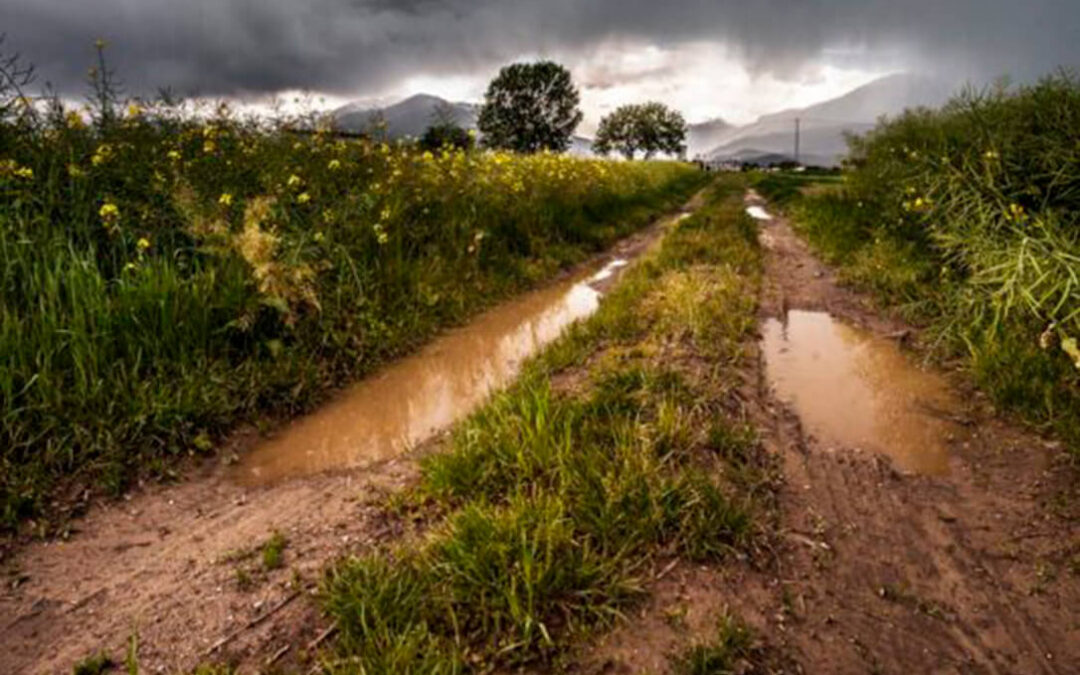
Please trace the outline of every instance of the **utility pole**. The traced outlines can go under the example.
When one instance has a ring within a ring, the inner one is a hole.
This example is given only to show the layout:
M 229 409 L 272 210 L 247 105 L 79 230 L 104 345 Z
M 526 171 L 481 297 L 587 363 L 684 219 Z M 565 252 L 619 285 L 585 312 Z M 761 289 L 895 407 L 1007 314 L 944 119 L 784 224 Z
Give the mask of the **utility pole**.
M 794 152 L 794 159 L 797 166 L 800 162 L 800 118 L 796 117 L 795 120 Z

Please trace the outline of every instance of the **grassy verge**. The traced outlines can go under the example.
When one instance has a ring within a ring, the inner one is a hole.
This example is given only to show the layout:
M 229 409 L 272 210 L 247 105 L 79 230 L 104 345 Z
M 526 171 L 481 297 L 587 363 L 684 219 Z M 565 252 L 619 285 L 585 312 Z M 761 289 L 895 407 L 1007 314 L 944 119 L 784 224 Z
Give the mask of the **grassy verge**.
M 324 584 L 325 607 L 340 627 L 339 645 L 328 667 L 331 672 L 400 673 L 472 672 L 556 660 L 582 635 L 609 624 L 646 591 L 646 580 L 658 558 L 675 556 L 704 563 L 751 551 L 767 523 L 773 471 L 731 399 L 745 343 L 753 331 L 760 262 L 753 223 L 741 213 L 741 179 L 727 177 L 712 188 L 706 207 L 668 232 L 661 246 L 629 271 L 591 319 L 579 324 L 527 365 L 519 381 L 455 429 L 448 449 L 423 461 L 421 485 L 404 501 L 427 526 L 385 551 L 336 564 Z
M 928 327 L 926 343 L 940 355 L 965 357 L 976 382 L 1002 407 L 1015 412 L 1034 425 L 1059 435 L 1080 457 L 1080 236 L 1075 225 L 1080 208 L 1080 165 L 1072 148 L 1080 131 L 1080 85 L 1070 75 L 1058 75 L 1029 88 L 962 95 L 940 110 L 910 112 L 853 141 L 852 162 L 841 184 L 807 190 L 792 177 L 771 177 L 760 182 L 761 192 L 778 197 L 792 215 L 794 224 L 827 261 L 838 266 L 847 280 Z
M 545 154 L 522 156 L 451 149 L 425 153 L 413 146 L 290 132 L 289 126 L 239 119 L 224 108 L 207 117 L 189 117 L 162 103 L 140 104 L 87 121 L 60 108 L 45 117 L 0 119 L 0 527 L 39 512 L 59 483 L 73 483 L 71 493 L 90 482 L 118 492 L 136 472 L 169 475 L 172 458 L 207 451 L 240 421 L 296 414 L 317 404 L 329 389 L 362 375 L 497 300 L 549 278 L 678 204 L 702 184 L 701 173 L 674 162 L 616 163 Z

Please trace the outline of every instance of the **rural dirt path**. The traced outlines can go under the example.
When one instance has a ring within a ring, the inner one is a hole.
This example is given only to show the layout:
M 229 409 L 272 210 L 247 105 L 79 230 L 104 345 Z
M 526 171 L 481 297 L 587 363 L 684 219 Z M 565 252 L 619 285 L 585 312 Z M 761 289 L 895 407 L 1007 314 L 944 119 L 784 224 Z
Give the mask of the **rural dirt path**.
M 3 675 L 70 673 L 74 663 L 103 649 L 120 663 L 132 634 L 138 634 L 138 660 L 143 673 L 181 673 L 203 662 L 237 662 L 243 673 L 261 672 L 272 665 L 303 671 L 310 663 L 305 653 L 323 637 L 328 626 L 314 599 L 321 572 L 337 557 L 362 553 L 399 534 L 381 510 L 387 495 L 401 490 L 417 478 L 417 458 L 440 443 L 438 435 L 406 455 L 360 468 L 299 477 L 261 487 L 238 484 L 230 467 L 218 460 L 208 460 L 173 485 L 145 485 L 122 500 L 93 504 L 86 516 L 73 522 L 69 538 L 21 543 L 2 562 L 4 587 L 0 590 L 0 671 Z M 564 281 L 611 259 L 632 260 L 659 239 L 670 217 L 664 217 L 585 264 L 559 277 Z M 260 548 L 277 531 L 287 539 L 282 566 L 268 570 L 261 563 Z M 243 455 L 263 439 L 252 430 L 237 434 L 219 454 L 221 459 Z M 617 280 L 618 272 L 589 284 L 600 293 Z M 682 214 L 700 207 L 703 192 L 680 209 Z
M 746 594 L 730 604 L 757 620 L 763 634 L 793 657 L 805 673 L 1080 673 L 1080 503 L 1075 470 L 1064 465 L 1059 447 L 1001 419 L 958 375 L 945 374 L 964 409 L 951 414 L 947 475 L 929 476 L 900 472 L 890 461 L 872 453 L 831 445 L 813 436 L 790 407 L 778 402 L 759 354 L 756 387 L 747 394 L 765 444 L 783 459 L 785 482 L 780 494 L 780 547 L 771 573 L 750 572 L 732 583 Z M 907 336 L 910 327 L 881 315 L 862 297 L 838 284 L 833 272 L 816 259 L 784 219 L 762 220 L 761 239 L 767 260 L 760 318 L 784 320 L 790 310 L 821 311 L 879 338 Z M 765 206 L 757 194 L 749 193 L 748 205 Z M 763 597 L 771 598 L 769 608 L 760 606 Z
M 716 613 L 729 609 L 746 619 L 781 658 L 771 660 L 773 671 L 812 673 L 1080 673 L 1080 502 L 1075 479 L 1054 445 L 1003 420 L 957 376 L 949 381 L 964 403 L 948 435 L 948 474 L 940 476 L 909 475 L 878 455 L 823 442 L 808 431 L 793 409 L 776 399 L 760 353 L 755 367 L 746 370 L 742 396 L 767 448 L 782 460 L 785 479 L 779 493 L 779 534 L 771 563 L 753 566 L 741 560 L 716 570 L 681 564 L 658 570 L 653 597 L 634 618 L 602 639 L 592 672 L 664 672 L 671 652 L 686 643 L 686 633 L 706 634 Z M 335 556 L 363 552 L 398 533 L 380 508 L 385 496 L 416 480 L 416 453 L 366 468 L 299 478 L 269 487 L 243 487 L 231 481 L 226 467 L 210 461 L 177 486 L 148 486 L 123 501 L 95 505 L 65 540 L 23 544 L 5 562 L 5 585 L 0 595 L 0 673 L 67 673 L 76 661 L 103 647 L 120 659 L 129 637 L 137 632 L 142 673 L 177 672 L 202 660 L 233 658 L 255 673 L 272 660 L 295 669 L 328 626 L 312 598 L 319 574 Z M 821 311 L 877 336 L 906 336 L 910 328 L 875 311 L 865 299 L 839 285 L 831 271 L 815 259 L 782 218 L 761 225 L 766 265 L 760 320 L 783 319 L 790 310 Z M 288 538 L 283 567 L 263 571 L 257 550 L 277 530 Z M 238 435 L 222 456 L 244 451 L 258 439 L 253 433 Z M 654 228 L 631 240 L 630 256 L 660 234 Z M 675 622 L 669 610 L 677 605 L 691 610 Z

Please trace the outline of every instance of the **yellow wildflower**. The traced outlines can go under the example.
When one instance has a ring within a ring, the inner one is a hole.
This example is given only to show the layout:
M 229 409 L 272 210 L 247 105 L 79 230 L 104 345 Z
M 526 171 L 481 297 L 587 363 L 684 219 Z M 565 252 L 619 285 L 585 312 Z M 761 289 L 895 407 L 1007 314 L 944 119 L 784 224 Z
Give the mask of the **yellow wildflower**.
M 216 143 L 212 140 L 208 140 L 204 142 L 203 149 L 204 153 L 209 154 L 215 152 L 216 148 Z
M 1024 207 L 1020 205 L 1012 202 L 1009 206 L 1009 213 L 1012 218 L 1017 221 L 1023 220 L 1025 216 L 1025 211 Z
M 33 178 L 34 174 L 32 169 L 28 167 L 21 167 L 15 170 L 14 175 L 19 178 L 28 179 L 28 180 Z
M 325 238 L 324 234 L 320 231 L 318 231 L 313 235 L 313 240 L 317 243 L 321 243 Z
M 99 210 L 99 215 L 104 223 L 108 225 L 116 223 L 120 217 L 120 212 L 116 204 L 107 201 Z
M 1080 344 L 1075 337 L 1067 336 L 1063 336 L 1060 342 L 1062 350 L 1072 359 L 1075 366 L 1080 371 Z
M 287 185 L 290 187 L 297 187 L 302 184 L 302 180 L 297 174 L 291 174 L 287 180 Z
M 170 150 L 167 154 L 168 159 L 175 162 L 179 161 L 181 159 L 181 155 L 179 151 L 175 150 Z
M 128 262 L 124 267 L 125 272 L 126 271 L 133 271 L 137 269 L 137 267 L 136 263 L 132 262 Z
M 376 223 L 373 227 L 373 230 L 376 235 L 377 242 L 381 245 L 386 244 L 388 240 L 388 236 L 381 224 Z
M 233 202 L 233 195 L 230 193 L 224 193 L 220 195 L 218 202 L 222 205 L 225 206 L 231 206 Z
M 297 200 L 299 204 L 304 204 L 308 203 L 311 199 L 310 195 L 306 191 L 297 196 Z
M 139 104 L 135 102 L 129 104 L 127 110 L 128 116 L 134 118 L 140 116 L 143 110 Z
M 112 146 L 108 144 L 101 144 L 96 150 L 94 155 L 92 157 L 92 165 L 96 167 L 108 161 L 114 154 Z
M 331 159 L 327 166 L 328 170 L 335 171 L 341 168 L 341 162 L 337 159 Z
M 137 241 L 137 247 L 141 252 L 146 250 L 151 246 L 150 242 L 147 238 L 143 237 Z
M 80 129 L 85 125 L 80 114 L 74 111 L 69 111 L 65 116 L 65 123 L 68 128 L 73 129 Z

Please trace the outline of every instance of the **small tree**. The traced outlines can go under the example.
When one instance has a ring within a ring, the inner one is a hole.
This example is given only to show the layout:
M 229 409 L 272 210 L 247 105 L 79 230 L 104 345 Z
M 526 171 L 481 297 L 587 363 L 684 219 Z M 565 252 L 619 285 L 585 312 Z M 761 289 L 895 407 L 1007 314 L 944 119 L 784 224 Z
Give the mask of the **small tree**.
M 582 114 L 579 108 L 580 97 L 566 68 L 553 62 L 545 61 L 530 64 L 520 63 L 504 67 L 488 87 L 478 122 L 486 146 L 529 153 L 547 149 L 562 152 L 570 146 L 572 134 L 582 119 Z
M 432 113 L 433 123 L 427 129 L 419 141 L 419 145 L 423 150 L 436 151 L 446 147 L 468 150 L 472 148 L 474 143 L 473 136 L 458 123 L 457 116 L 452 105 L 444 102 L 437 105 Z
M 686 152 L 685 142 L 687 126 L 681 114 L 658 102 L 650 102 L 643 104 L 631 104 L 622 106 L 602 119 L 593 145 L 594 151 L 605 155 L 614 150 L 619 152 L 628 159 L 633 159 L 638 151 L 642 151 L 647 160 L 660 152 L 681 156 Z
M 465 129 L 455 124 L 446 125 L 434 124 L 428 127 L 419 140 L 419 145 L 421 149 L 434 152 L 445 147 L 469 150 L 473 147 L 474 141 L 473 136 Z

